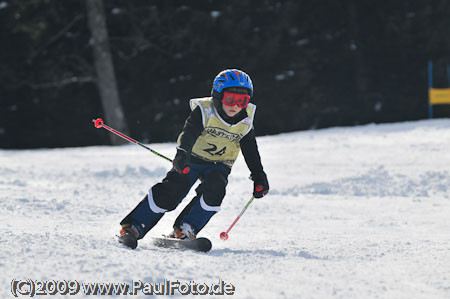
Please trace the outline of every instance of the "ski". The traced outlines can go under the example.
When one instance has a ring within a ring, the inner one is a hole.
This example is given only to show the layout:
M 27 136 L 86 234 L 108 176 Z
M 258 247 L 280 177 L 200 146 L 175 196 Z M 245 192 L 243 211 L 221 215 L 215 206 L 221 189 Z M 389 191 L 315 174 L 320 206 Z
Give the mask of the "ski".
M 159 238 L 155 237 L 153 239 L 153 244 L 158 247 L 178 249 L 185 250 L 191 250 L 203 252 L 207 252 L 211 250 L 212 244 L 209 239 L 203 237 L 192 240 L 183 240 L 172 238 L 163 237 Z

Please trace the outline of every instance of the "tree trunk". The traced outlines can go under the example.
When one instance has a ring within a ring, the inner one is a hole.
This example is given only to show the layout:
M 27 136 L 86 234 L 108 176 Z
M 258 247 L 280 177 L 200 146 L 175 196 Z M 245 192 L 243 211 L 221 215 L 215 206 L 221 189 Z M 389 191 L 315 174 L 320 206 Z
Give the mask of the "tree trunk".
M 348 30 L 349 30 L 351 40 L 353 49 L 354 65 L 354 72 L 355 76 L 356 88 L 358 94 L 358 98 L 366 103 L 367 96 L 368 82 L 368 77 L 367 66 L 365 62 L 365 58 L 363 53 L 363 49 L 360 48 L 359 41 L 361 40 L 359 32 L 359 24 L 357 18 L 357 9 L 355 3 L 349 0 L 348 5 L 349 18 L 350 17 Z
M 105 116 L 105 123 L 110 124 L 110 126 L 126 134 L 128 130 L 120 101 L 111 53 L 109 48 L 108 35 L 106 24 L 103 4 L 103 0 L 86 0 L 87 13 L 88 17 L 88 22 L 92 36 L 91 39 L 97 76 L 97 84 L 99 91 Z M 116 145 L 126 143 L 124 140 L 110 133 L 110 138 L 111 144 Z

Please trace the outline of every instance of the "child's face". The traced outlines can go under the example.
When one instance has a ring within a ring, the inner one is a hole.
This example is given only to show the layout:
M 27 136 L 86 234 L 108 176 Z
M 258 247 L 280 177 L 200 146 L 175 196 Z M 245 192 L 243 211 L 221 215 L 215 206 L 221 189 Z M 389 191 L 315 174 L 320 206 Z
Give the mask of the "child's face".
M 228 117 L 233 117 L 240 112 L 243 108 L 241 108 L 237 105 L 232 106 L 228 106 L 223 103 L 222 102 L 222 107 Z M 240 94 L 248 94 L 248 92 L 245 88 L 233 87 L 234 88 L 229 88 L 225 90 L 227 91 Z
M 228 117 L 233 117 L 240 112 L 243 108 L 238 107 L 238 105 L 230 106 L 228 106 L 222 103 L 222 107 L 224 111 Z

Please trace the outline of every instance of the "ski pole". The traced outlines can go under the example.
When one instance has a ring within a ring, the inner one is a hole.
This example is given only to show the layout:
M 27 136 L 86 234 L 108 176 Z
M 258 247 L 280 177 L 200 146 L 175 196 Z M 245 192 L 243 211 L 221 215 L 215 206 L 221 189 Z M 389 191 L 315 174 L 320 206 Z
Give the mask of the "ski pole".
M 247 209 L 250 205 L 254 199 L 254 196 L 251 197 L 251 198 L 244 208 L 231 225 L 226 232 L 222 232 L 220 235 L 220 238 L 225 241 L 226 240 L 228 239 L 228 234 L 229 232 L 237 222 Z
M 108 126 L 104 124 L 104 123 L 103 119 L 99 118 L 92 120 L 96 128 L 103 128 L 130 142 L 140 146 L 146 149 L 160 157 L 163 158 L 168 161 L 173 163 L 173 160 L 165 156 L 146 146 L 140 142 L 135 140 L 132 138 Z M 187 174 L 190 170 L 190 169 L 191 168 L 187 167 L 182 170 L 183 174 Z

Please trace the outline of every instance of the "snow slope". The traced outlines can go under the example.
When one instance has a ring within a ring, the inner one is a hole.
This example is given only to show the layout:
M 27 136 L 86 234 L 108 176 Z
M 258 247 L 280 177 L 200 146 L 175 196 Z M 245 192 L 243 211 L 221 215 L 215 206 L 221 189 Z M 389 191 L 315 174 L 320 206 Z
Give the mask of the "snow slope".
M 89 282 L 131 282 L 157 283 L 165 280 L 213 284 L 221 280 L 235 287 L 234 298 L 450 298 L 450 120 L 444 119 L 291 133 L 258 138 L 259 147 L 272 190 L 267 197 L 255 200 L 231 232 L 228 241 L 219 240 L 219 233 L 227 229 L 251 197 L 252 182 L 247 179 L 249 174 L 242 157 L 238 159 L 229 180 L 228 192 L 221 210 L 200 234 L 213 240 L 213 249 L 210 253 L 180 252 L 153 247 L 148 237 L 134 251 L 122 247 L 115 240 L 120 221 L 142 198 L 150 187 L 163 178 L 171 164 L 136 146 L 25 150 L 0 150 L 0 208 L 1 212 L 0 241 L 0 298 L 11 298 L 11 280 L 45 280 Z M 148 235 L 155 236 L 168 233 L 177 214 L 188 203 L 187 198 L 175 212 L 168 213 Z M 167 156 L 174 156 L 174 143 L 149 145 Z M 87 297 L 81 289 L 76 297 Z M 129 298 L 143 297 L 141 292 Z

